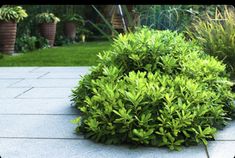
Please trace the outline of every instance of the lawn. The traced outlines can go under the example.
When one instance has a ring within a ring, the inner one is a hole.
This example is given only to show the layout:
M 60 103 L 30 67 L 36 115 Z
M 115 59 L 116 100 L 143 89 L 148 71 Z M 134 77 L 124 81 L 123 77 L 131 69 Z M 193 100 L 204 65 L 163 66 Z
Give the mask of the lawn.
M 102 50 L 108 50 L 111 46 L 110 42 L 106 42 L 102 41 L 103 42 L 91 42 L 74 44 L 66 46 L 56 47 L 43 49 L 30 52 L 19 55 L 13 56 L 4 55 L 4 59 L 0 59 L 0 66 L 89 66 L 96 65 L 98 61 L 97 53 L 104 51 Z

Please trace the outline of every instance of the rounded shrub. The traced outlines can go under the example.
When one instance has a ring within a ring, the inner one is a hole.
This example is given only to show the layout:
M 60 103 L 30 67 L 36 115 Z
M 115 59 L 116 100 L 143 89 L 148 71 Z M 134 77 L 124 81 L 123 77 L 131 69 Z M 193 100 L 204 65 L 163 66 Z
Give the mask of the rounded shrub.
M 213 139 L 216 129 L 221 128 L 234 116 L 234 95 L 231 90 L 232 83 L 228 81 L 228 76 L 225 71 L 225 65 L 211 56 L 205 54 L 200 47 L 191 42 L 186 41 L 182 34 L 178 34 L 177 32 L 152 30 L 147 28 L 141 28 L 134 33 L 130 33 L 125 35 L 120 35 L 115 40 L 113 44 L 112 50 L 98 54 L 100 61 L 98 66 L 92 68 L 91 73 L 83 77 L 79 84 L 73 91 L 73 100 L 76 106 L 81 112 L 81 116 L 74 120 L 74 123 L 78 123 L 77 132 L 84 134 L 86 138 L 89 138 L 99 142 L 110 144 L 120 144 L 125 143 L 137 145 L 166 146 L 173 150 L 178 150 L 183 145 L 187 146 L 196 144 L 202 142 L 207 145 L 207 139 Z

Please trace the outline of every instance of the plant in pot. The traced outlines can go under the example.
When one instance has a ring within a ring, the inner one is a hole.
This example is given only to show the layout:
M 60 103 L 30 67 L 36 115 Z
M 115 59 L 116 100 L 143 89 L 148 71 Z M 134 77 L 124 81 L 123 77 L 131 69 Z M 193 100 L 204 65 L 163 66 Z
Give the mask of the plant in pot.
M 22 20 L 28 16 L 25 10 L 20 6 L 13 6 L 15 7 L 8 6 L 4 6 L 0 8 L 0 52 L 7 53 L 5 54 L 10 54 L 14 53 L 15 41 L 16 39 L 17 23 Z
M 63 17 L 64 25 L 64 33 L 65 37 L 73 41 L 75 40 L 76 34 L 76 27 L 78 26 L 82 26 L 84 25 L 84 21 L 82 17 L 75 13 L 70 13 L 72 14 L 67 14 Z
M 52 46 L 54 45 L 56 30 L 56 24 L 61 20 L 52 13 L 45 12 L 43 13 L 37 14 L 36 16 L 36 20 L 39 25 L 39 31 L 42 37 L 46 38 L 49 42 L 49 45 Z

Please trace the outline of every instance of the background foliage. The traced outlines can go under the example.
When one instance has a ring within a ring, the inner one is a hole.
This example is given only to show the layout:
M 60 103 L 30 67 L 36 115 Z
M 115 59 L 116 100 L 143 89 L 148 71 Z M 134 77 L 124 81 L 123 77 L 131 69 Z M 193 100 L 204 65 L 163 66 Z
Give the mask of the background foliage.
M 235 62 L 235 9 L 233 8 L 229 8 L 225 7 L 224 12 L 217 10 L 214 16 L 209 15 L 207 14 L 205 19 L 204 20 L 199 18 L 193 23 L 191 27 L 188 28 L 188 34 L 192 39 L 200 44 L 208 54 L 212 55 L 223 61 L 223 62 L 227 64 L 227 68 L 234 74 Z

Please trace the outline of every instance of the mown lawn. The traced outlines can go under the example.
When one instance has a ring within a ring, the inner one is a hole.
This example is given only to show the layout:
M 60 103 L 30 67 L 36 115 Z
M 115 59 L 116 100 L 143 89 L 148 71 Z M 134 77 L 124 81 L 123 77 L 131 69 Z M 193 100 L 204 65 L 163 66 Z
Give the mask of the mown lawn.
M 50 48 L 43 49 L 25 53 L 21 55 L 13 56 L 4 55 L 3 59 L 0 59 L 0 66 L 89 66 L 96 65 L 98 59 L 97 55 L 98 53 L 111 48 L 111 43 L 102 41 L 103 42 L 93 42 L 81 43 L 65 46 Z

